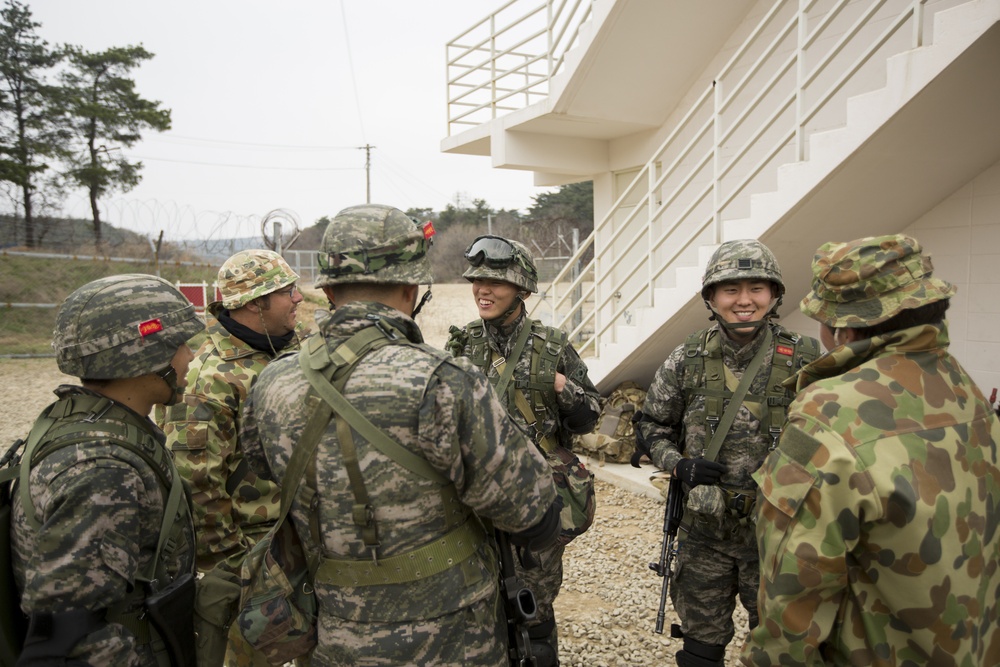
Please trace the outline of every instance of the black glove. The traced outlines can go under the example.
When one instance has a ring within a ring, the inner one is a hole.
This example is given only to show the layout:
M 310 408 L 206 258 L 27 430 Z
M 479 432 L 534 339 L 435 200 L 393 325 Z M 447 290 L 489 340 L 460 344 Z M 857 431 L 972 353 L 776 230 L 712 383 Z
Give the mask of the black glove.
M 676 469 L 676 477 L 692 488 L 704 484 L 715 484 L 728 469 L 726 465 L 713 461 L 701 458 L 694 459 L 686 458 L 678 462 Z
M 640 468 L 640 460 L 644 455 L 651 458 L 651 453 L 649 445 L 642 433 L 639 427 L 644 413 L 640 410 L 636 410 L 631 419 L 637 448 L 630 459 L 630 463 L 632 467 Z
M 521 531 L 509 534 L 509 539 L 512 545 L 538 551 L 548 547 L 555 543 L 561 532 L 561 512 L 563 508 L 563 498 L 557 494 L 554 500 L 541 520 L 531 527 Z

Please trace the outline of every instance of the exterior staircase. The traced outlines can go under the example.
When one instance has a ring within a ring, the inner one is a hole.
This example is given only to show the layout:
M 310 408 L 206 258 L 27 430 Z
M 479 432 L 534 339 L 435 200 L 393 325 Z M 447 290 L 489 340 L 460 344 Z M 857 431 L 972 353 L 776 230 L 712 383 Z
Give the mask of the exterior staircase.
M 742 25 L 745 38 L 704 92 L 691 89 L 657 134 L 667 134 L 596 224 L 593 232 L 532 313 L 570 331 L 599 388 L 606 392 L 625 379 L 647 384 L 664 358 L 691 331 L 706 326 L 707 312 L 699 294 L 703 268 L 719 243 L 738 238 L 760 238 L 777 255 L 788 291 L 781 312 L 792 315 L 809 286 L 811 255 L 822 242 L 898 232 L 1000 158 L 1000 0 L 821 2 L 757 3 Z M 597 1 L 561 71 L 552 77 L 549 98 L 475 129 L 481 151 L 488 135 L 494 160 L 514 152 L 502 146 L 510 137 L 567 111 L 566 90 L 584 87 L 578 69 L 595 70 L 593 51 L 604 41 L 624 0 Z M 795 321 L 789 316 L 790 328 L 813 332 L 816 324 Z M 572 177 L 560 162 L 550 172 Z M 453 146 L 473 146 L 460 137 L 451 138 Z M 641 113 L 625 121 L 639 124 Z

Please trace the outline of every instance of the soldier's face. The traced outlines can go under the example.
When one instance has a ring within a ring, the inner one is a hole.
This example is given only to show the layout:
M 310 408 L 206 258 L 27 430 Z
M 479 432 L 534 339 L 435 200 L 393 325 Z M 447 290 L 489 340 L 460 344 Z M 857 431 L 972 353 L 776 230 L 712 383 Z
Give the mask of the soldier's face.
M 266 333 L 279 336 L 284 335 L 294 330 L 296 322 L 298 305 L 304 298 L 298 289 L 296 284 L 273 292 L 261 299 L 259 304 L 261 316 L 266 328 Z
M 494 280 L 477 278 L 472 281 L 472 289 L 479 315 L 483 320 L 492 320 L 500 316 L 508 310 L 514 302 L 519 290 L 517 286 L 506 282 Z M 516 311 L 510 315 L 509 319 L 514 319 L 517 315 Z
M 773 298 L 771 283 L 767 281 L 744 279 L 744 280 L 725 282 L 716 286 L 710 300 L 715 310 L 727 323 L 734 324 L 741 322 L 751 323 L 763 319 L 769 310 Z M 755 329 L 751 326 L 730 330 L 730 334 L 737 339 L 741 337 L 751 338 Z

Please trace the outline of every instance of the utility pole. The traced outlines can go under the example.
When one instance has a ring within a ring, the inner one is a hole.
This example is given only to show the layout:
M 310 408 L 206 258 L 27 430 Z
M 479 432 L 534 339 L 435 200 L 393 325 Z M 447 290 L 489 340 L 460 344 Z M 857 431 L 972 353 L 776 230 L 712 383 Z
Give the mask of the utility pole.
M 366 175 L 366 203 L 371 204 L 370 191 L 370 168 L 371 162 L 370 158 L 371 150 L 376 147 L 369 144 L 367 144 L 357 149 L 366 151 L 365 167 Z

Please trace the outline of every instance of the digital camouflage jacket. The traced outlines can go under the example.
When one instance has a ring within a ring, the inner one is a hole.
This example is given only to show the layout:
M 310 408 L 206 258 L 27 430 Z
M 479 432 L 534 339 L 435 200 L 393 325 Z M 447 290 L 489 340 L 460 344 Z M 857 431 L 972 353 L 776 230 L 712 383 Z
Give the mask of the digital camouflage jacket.
M 167 408 L 162 423 L 168 446 L 174 452 L 177 468 L 191 486 L 197 537 L 197 562 L 199 571 L 207 571 L 223 561 L 227 570 L 238 573 L 246 550 L 265 534 L 277 515 L 279 503 L 279 487 L 275 484 L 260 478 L 247 468 L 238 438 L 241 408 L 251 387 L 272 358 L 271 354 L 255 349 L 225 329 L 211 312 L 207 314 L 207 336 L 189 367 L 185 392 L 181 403 Z
M 948 350 L 947 328 L 923 325 L 841 346 L 802 370 L 797 379 L 798 395 L 789 410 L 789 423 L 778 446 L 755 476 L 760 486 L 758 540 L 761 557 L 760 622 L 743 649 L 742 662 L 749 665 L 1000 665 L 1000 423 L 986 398 Z
M 695 366 L 685 362 L 686 351 L 683 343 L 672 352 L 657 371 L 648 391 L 643 409 L 644 420 L 638 425 L 650 446 L 652 463 L 664 470 L 672 471 L 683 457 L 701 457 L 707 449 L 710 439 L 705 421 L 706 397 L 693 390 L 704 386 L 705 366 Z M 729 489 L 753 492 L 755 484 L 751 476 L 764 460 L 772 443 L 770 435 L 761 428 L 760 398 L 766 394 L 775 348 L 766 351 L 761 365 L 749 388 L 748 397 L 758 397 L 756 405 L 748 400 L 741 405 L 715 459 L 729 467 L 721 479 L 720 485 Z M 748 343 L 742 346 L 724 334 L 717 324 L 707 330 L 708 336 L 716 339 L 721 346 L 723 364 L 738 382 L 741 378 L 765 339 L 763 329 Z M 691 532 L 705 532 L 715 540 L 735 540 L 752 547 L 754 539 L 753 527 L 739 517 L 726 514 L 719 516 L 701 514 L 701 519 Z M 688 493 L 686 501 L 690 508 L 701 502 L 706 506 L 712 506 L 707 494 L 717 492 L 713 486 L 699 486 Z M 773 337 L 780 332 L 793 336 L 778 324 L 770 323 Z M 789 389 L 786 400 L 790 401 L 794 393 Z
M 109 438 L 104 421 L 97 419 L 92 431 L 75 434 L 94 439 L 60 448 L 44 455 L 44 437 L 38 450 L 42 457 L 30 469 L 29 486 L 34 515 L 42 526 L 37 530 L 29 524 L 19 490 L 12 497 L 11 547 L 15 578 L 22 595 L 22 609 L 27 613 L 56 614 L 67 611 L 117 609 L 133 616 L 127 626 L 108 615 L 107 622 L 83 638 L 70 653 L 70 664 L 111 665 L 118 667 L 146 667 L 157 664 L 148 639 L 148 625 L 141 624 L 146 587 L 135 578 L 149 566 L 156 550 L 165 508 L 167 490 L 160 479 L 172 479 L 168 453 L 163 450 L 158 473 L 143 457 Z M 131 437 L 127 440 L 147 450 L 164 446 L 162 433 L 150 419 L 82 387 L 64 385 L 55 390 L 59 400 L 47 408 L 44 414 L 75 422 L 94 417 L 93 411 L 77 412 L 74 403 L 93 404 L 92 396 L 112 406 L 101 410 L 106 419 L 123 425 Z M 186 501 L 181 504 L 182 517 L 172 528 L 170 547 L 161 552 L 160 564 L 171 577 L 194 571 L 194 536 Z M 144 640 L 136 635 L 135 625 L 147 628 Z
M 379 561 L 421 548 L 447 534 L 455 517 L 473 514 L 513 533 L 536 525 L 556 497 L 547 463 L 510 422 L 484 376 L 469 364 L 425 345 L 415 322 L 394 309 L 375 302 L 355 302 L 338 307 L 319 328 L 331 353 L 359 330 L 386 322 L 416 345 L 392 344 L 365 355 L 346 382 L 343 395 L 375 425 L 404 447 L 424 459 L 454 485 L 455 500 L 446 502 L 440 485 L 401 466 L 355 431 L 352 438 L 380 543 L 374 555 Z M 359 585 L 335 584 L 317 577 L 319 643 L 311 658 L 313 666 L 334 665 L 460 664 L 507 665 L 505 633 L 497 628 L 498 574 L 492 540 L 483 540 L 469 559 L 419 580 L 402 583 Z M 276 359 L 262 372 L 245 407 L 241 439 L 252 470 L 280 483 L 291 454 L 316 403 L 295 354 Z M 311 555 L 353 563 L 374 563 L 355 518 L 355 498 L 334 419 L 318 444 L 314 473 L 307 473 L 305 482 L 320 490 L 312 507 L 293 504 L 289 516 Z M 469 515 L 467 524 L 474 527 L 478 519 Z M 309 526 L 316 519 L 317 536 Z

